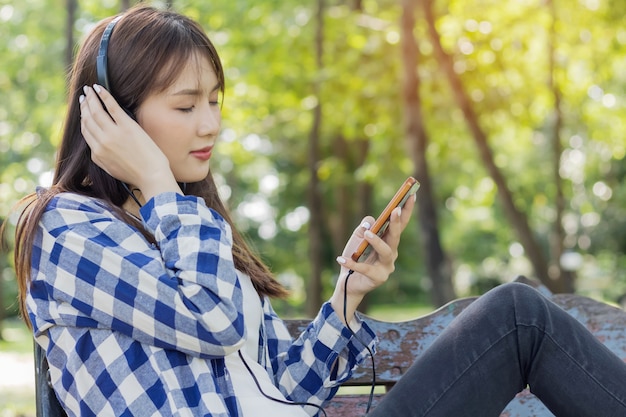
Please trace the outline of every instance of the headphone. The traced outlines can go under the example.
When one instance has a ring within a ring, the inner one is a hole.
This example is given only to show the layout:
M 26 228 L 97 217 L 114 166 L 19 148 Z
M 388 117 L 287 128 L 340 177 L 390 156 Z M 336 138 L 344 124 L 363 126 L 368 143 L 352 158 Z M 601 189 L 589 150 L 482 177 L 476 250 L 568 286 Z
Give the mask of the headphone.
M 107 66 L 108 60 L 107 54 L 109 41 L 113 30 L 115 26 L 123 16 L 121 15 L 113 19 L 106 27 L 101 38 L 96 63 L 97 82 L 109 92 L 110 88 L 108 76 L 108 70 Z
M 101 38 L 98 53 L 96 60 L 96 72 L 98 84 L 104 87 L 108 92 L 112 93 L 110 86 L 108 74 L 108 45 L 115 25 L 122 19 L 123 15 L 119 15 L 112 20 L 106 27 Z M 135 115 L 128 109 L 120 104 L 123 110 L 134 120 L 136 120 Z
M 115 26 L 121 19 L 123 15 L 119 15 L 112 20 L 106 27 L 101 38 L 99 46 L 98 53 L 96 60 L 96 68 L 97 82 L 109 92 L 111 92 L 108 75 L 108 45 L 113 30 Z M 122 185 L 128 194 L 135 202 L 139 207 L 143 207 L 141 203 L 126 183 L 122 181 L 119 181 Z M 124 106 L 120 105 L 125 112 L 132 118 L 136 120 L 135 116 Z M 106 106 L 102 103 L 107 113 Z

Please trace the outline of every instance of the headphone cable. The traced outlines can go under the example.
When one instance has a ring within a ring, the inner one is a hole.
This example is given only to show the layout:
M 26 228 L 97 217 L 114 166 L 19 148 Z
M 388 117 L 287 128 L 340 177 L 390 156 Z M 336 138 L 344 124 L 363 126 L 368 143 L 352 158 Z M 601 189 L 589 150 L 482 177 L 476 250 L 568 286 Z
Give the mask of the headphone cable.
M 343 306 L 343 314 L 346 326 L 351 333 L 353 337 L 363 345 L 366 349 L 370 355 L 372 366 L 372 383 L 369 396 L 365 414 L 369 412 L 373 401 L 374 391 L 376 384 L 376 372 L 374 355 L 369 346 L 360 339 L 352 329 L 349 324 L 347 318 L 347 290 L 348 280 L 354 272 L 354 270 L 349 270 L 344 283 Z
M 242 362 L 251 376 L 260 393 L 266 398 L 271 400 L 282 404 L 289 405 L 309 406 L 314 407 L 318 409 L 322 412 L 325 417 L 327 417 L 325 410 L 319 405 L 313 403 L 305 402 L 297 402 L 276 398 L 269 395 L 264 392 L 256 376 L 244 358 L 241 349 L 237 352 Z
M 374 391 L 376 384 L 376 374 L 375 361 L 373 353 L 367 344 L 362 341 L 356 334 L 350 326 L 347 319 L 347 288 L 348 280 L 354 272 L 353 270 L 349 270 L 344 283 L 343 308 L 343 314 L 347 329 L 348 329 L 353 337 L 364 346 L 370 355 L 372 363 L 372 383 L 369 396 L 365 414 L 369 413 L 373 400 Z M 267 399 L 283 404 L 288 405 L 311 406 L 317 408 L 326 417 L 328 417 L 323 407 L 319 405 L 307 402 L 295 402 L 272 397 L 264 392 L 256 376 L 244 358 L 240 349 L 237 353 L 248 372 L 251 376 L 259 392 Z

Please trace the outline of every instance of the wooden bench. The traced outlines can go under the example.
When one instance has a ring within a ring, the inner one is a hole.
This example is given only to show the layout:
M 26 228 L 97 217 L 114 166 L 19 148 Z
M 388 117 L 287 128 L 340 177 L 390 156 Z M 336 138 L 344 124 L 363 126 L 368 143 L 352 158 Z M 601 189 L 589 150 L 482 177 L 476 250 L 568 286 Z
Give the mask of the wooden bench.
M 380 340 L 376 357 L 376 377 L 377 385 L 382 386 L 383 391 L 390 389 L 411 365 L 414 360 L 427 348 L 440 333 L 461 311 L 476 299 L 473 297 L 452 301 L 428 315 L 409 321 L 392 323 L 366 318 L 367 322 L 377 334 Z M 626 362 L 626 313 L 622 310 L 583 296 L 571 294 L 551 294 L 545 287 L 520 276 L 517 280 L 535 287 L 581 322 L 607 346 Z M 353 378 L 344 385 L 348 387 L 363 387 L 364 394 L 343 394 L 341 388 L 338 395 L 325 407 L 328 417 L 353 417 L 364 416 L 372 380 L 371 368 L 367 362 L 363 366 L 355 371 Z M 35 356 L 37 417 L 66 417 L 48 383 L 46 359 L 42 349 L 35 345 Z M 523 391 L 503 410 L 502 417 L 548 417 L 553 415 L 537 398 L 527 391 Z M 299 334 L 308 324 L 310 320 L 286 320 L 287 326 L 293 335 Z M 375 394 L 373 408 L 380 399 L 384 393 Z

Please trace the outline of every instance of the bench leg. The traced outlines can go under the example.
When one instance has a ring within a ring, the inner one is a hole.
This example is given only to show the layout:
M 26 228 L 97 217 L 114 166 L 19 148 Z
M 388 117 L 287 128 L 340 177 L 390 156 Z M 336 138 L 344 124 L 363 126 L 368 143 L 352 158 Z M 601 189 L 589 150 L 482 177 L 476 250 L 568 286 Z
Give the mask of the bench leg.
M 67 417 L 58 400 L 49 381 L 49 374 L 48 363 L 43 349 L 36 343 L 34 343 L 35 375 L 36 412 L 36 417 Z

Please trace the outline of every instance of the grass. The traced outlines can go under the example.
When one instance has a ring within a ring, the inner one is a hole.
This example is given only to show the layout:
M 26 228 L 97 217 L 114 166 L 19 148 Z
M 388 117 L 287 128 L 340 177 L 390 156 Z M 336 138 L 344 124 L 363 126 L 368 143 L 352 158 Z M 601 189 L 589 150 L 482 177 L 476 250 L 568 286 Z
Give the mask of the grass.
M 34 369 L 31 364 L 33 352 L 33 341 L 31 333 L 23 322 L 17 319 L 10 319 L 3 321 L 0 329 L 2 332 L 2 340 L 0 340 L 0 369 L 11 369 L 19 363 L 24 365 L 27 368 L 23 372 L 32 372 L 34 375 Z M 34 387 L 29 387 L 22 384 L 14 385 L 10 385 L 10 379 L 0 382 L 0 417 L 34 417 L 36 412 L 35 405 L 35 393 Z M 5 370 L 0 376 L 0 378 L 11 378 L 11 375 L 7 375 Z
M 32 352 L 33 346 L 33 339 L 31 333 L 23 322 L 15 317 L 2 322 L 0 329 L 2 332 L 2 337 L 0 341 L 0 352 L 25 353 Z
M 35 417 L 36 411 L 34 401 L 34 387 L 32 394 L 22 389 L 17 390 L 9 389 L 3 389 L 0 393 L 0 417 Z
M 392 304 L 390 305 L 375 305 L 371 306 L 367 314 L 369 316 L 378 320 L 392 322 L 397 322 L 409 320 L 431 313 L 434 309 L 431 305 L 421 304 Z

